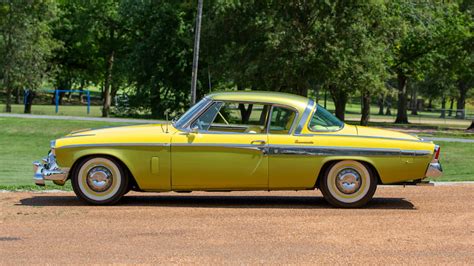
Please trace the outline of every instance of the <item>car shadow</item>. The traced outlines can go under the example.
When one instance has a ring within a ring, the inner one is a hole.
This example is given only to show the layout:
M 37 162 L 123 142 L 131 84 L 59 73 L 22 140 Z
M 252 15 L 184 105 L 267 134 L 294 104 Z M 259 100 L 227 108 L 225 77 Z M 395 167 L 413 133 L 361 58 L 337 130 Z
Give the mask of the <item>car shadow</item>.
M 196 196 L 168 195 L 160 196 L 162 195 L 150 196 L 151 195 L 137 196 L 126 196 L 115 206 L 136 206 L 159 207 L 181 207 L 204 208 L 246 208 L 289 209 L 321 209 L 334 208 L 321 197 L 315 196 L 243 196 L 204 196 L 200 195 Z M 31 206 L 90 206 L 80 201 L 74 196 L 60 196 L 39 195 L 28 198 L 22 199 L 18 205 Z M 373 198 L 364 209 L 399 209 L 412 210 L 416 209 L 412 203 L 402 198 Z

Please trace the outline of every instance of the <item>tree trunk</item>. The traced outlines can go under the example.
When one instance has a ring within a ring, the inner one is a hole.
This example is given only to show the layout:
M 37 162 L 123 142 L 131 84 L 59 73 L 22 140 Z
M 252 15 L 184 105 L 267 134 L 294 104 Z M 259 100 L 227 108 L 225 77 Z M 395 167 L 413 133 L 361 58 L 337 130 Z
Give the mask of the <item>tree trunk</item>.
M 109 117 L 111 101 L 111 97 L 110 90 L 112 79 L 112 73 L 114 61 L 114 56 L 115 52 L 116 51 L 112 50 L 108 57 L 107 61 L 106 76 L 104 87 L 103 100 L 102 118 L 103 117 Z
M 241 114 L 242 124 L 247 124 L 249 120 L 250 116 L 251 113 L 253 108 L 253 104 L 249 104 L 247 108 L 246 109 L 244 104 L 239 104 L 238 108 L 239 108 Z
M 450 107 L 448 115 L 450 118 L 452 115 L 453 108 L 454 102 L 454 97 L 451 97 L 450 103 Z
M 346 92 L 337 89 L 335 85 L 330 85 L 329 88 L 330 91 L 335 105 L 335 113 L 336 117 L 340 119 L 342 121 L 344 121 L 345 117 L 345 110 L 348 97 Z
M 458 85 L 459 91 L 460 92 L 459 97 L 457 101 L 457 105 L 456 118 L 460 119 L 464 119 L 465 117 L 465 108 L 466 98 L 468 90 L 468 87 L 466 83 L 467 82 L 459 81 Z
M 385 100 L 383 95 L 381 95 L 378 102 L 379 106 L 379 110 L 378 115 L 383 115 L 384 113 L 384 106 Z
M 67 79 L 60 79 L 58 88 L 55 88 L 55 90 L 53 94 L 51 99 L 51 103 L 52 105 L 56 105 L 56 90 L 64 90 L 68 88 L 69 88 L 70 82 L 69 78 L 65 78 Z M 59 92 L 58 95 L 58 105 L 62 105 L 63 101 L 63 98 L 65 94 L 65 92 Z
M 21 94 L 20 92 L 20 88 L 17 87 L 15 91 L 15 104 L 20 104 L 20 98 Z
M 370 118 L 370 93 L 368 92 L 364 92 L 362 95 L 362 102 L 361 111 L 362 115 L 361 118 L 360 125 L 365 126 L 367 126 Z M 383 105 L 382 107 L 382 114 L 383 112 Z
M 395 122 L 395 123 L 404 124 L 408 124 L 407 107 L 407 78 L 400 70 L 397 75 L 398 85 L 397 83 L 398 95 L 398 101 L 397 116 Z
M 163 118 L 164 114 L 164 109 L 163 111 L 161 102 L 160 93 L 160 89 L 155 83 L 151 89 L 150 94 L 151 114 L 153 118 Z
M 308 87 L 306 86 L 301 86 L 303 87 L 299 87 L 298 90 L 299 94 L 304 97 L 307 97 L 308 95 Z
M 325 89 L 324 96 L 324 108 L 327 109 L 327 89 Z
M 441 113 L 440 118 L 445 118 L 446 116 L 446 110 L 445 112 L 446 104 L 446 97 L 444 97 L 442 98 Z
M 111 89 L 111 93 L 110 91 L 111 97 L 112 98 L 110 99 L 115 100 L 116 95 L 119 89 L 119 87 L 116 82 L 112 82 Z
M 266 116 L 267 118 L 267 114 L 269 111 L 269 105 L 265 105 L 264 104 L 263 109 L 260 116 L 259 122 L 260 124 L 264 124 L 265 122 Z
M 392 105 L 391 101 L 391 97 L 389 97 L 391 96 L 387 97 L 386 102 L 386 106 L 387 106 L 385 115 L 389 116 L 393 115 L 391 113 L 391 105 Z
M 24 109 L 24 113 L 27 114 L 31 114 L 31 112 L 33 101 L 36 95 L 36 93 L 34 91 L 28 90 L 25 97 L 26 99 Z
M 418 115 L 418 107 L 417 92 L 415 88 L 413 88 L 412 97 L 412 107 L 411 114 L 414 115 Z
M 472 120 L 471 124 L 467 129 L 467 130 L 472 131 L 474 131 L 474 120 Z
M 6 106 L 5 110 L 7 113 L 11 113 L 12 109 L 11 108 L 11 92 L 12 94 L 11 86 L 9 78 L 9 72 L 7 71 L 6 70 L 4 79 L 4 83 L 6 86 Z

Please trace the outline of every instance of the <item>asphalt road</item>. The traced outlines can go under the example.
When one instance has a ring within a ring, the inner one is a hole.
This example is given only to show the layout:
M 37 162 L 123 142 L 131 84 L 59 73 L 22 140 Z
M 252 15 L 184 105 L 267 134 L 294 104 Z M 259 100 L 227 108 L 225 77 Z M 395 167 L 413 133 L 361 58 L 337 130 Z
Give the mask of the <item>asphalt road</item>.
M 299 264 L 322 263 L 420 263 L 429 264 L 452 263 L 474 264 L 474 185 L 415 187 L 380 187 L 373 201 L 365 209 L 335 209 L 326 204 L 318 191 L 292 192 L 248 192 L 175 194 L 129 194 L 119 206 L 99 207 L 83 205 L 70 192 L 50 193 L 12 192 L 0 193 L 0 264 L 49 263 L 194 263 L 221 263 L 232 264 L 283 263 Z

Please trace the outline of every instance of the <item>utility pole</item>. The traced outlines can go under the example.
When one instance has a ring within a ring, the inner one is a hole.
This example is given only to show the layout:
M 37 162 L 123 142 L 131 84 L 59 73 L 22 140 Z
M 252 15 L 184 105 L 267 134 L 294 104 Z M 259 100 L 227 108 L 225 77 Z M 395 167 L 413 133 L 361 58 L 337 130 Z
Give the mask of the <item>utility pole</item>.
M 198 0 L 198 10 L 196 20 L 196 24 L 195 37 L 194 44 L 192 72 L 191 91 L 191 101 L 190 106 L 194 105 L 196 101 L 196 92 L 197 78 L 198 70 L 199 50 L 200 38 L 201 24 L 203 1 L 204 0 Z

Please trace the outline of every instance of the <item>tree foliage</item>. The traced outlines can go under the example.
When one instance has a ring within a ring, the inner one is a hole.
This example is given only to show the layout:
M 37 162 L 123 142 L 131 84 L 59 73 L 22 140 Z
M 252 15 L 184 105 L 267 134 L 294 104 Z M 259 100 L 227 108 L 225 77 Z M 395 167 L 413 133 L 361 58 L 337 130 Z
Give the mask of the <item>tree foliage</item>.
M 50 25 L 56 18 L 57 8 L 55 3 L 47 0 L 37 0 L 19 1 L 10 0 L 0 2 L 0 76 L 4 90 L 6 91 L 6 111 L 11 112 L 11 98 L 13 89 L 35 89 L 40 86 L 42 82 L 54 69 L 49 60 L 52 56 L 52 52 L 59 47 L 60 42 L 52 38 L 52 30 Z
M 473 84 L 473 6 L 470 1 L 446 2 L 431 1 L 375 0 L 364 1 L 280 0 L 205 0 L 203 14 L 198 98 L 213 90 L 266 90 L 290 92 L 306 96 L 322 91 L 329 92 L 335 104 L 337 117 L 344 119 L 346 104 L 350 97 L 361 97 L 361 124 L 368 124 L 371 100 L 380 99 L 382 114 L 385 103 L 395 91 L 397 95 L 397 122 L 406 124 L 409 95 L 414 103 L 419 94 L 431 100 L 441 100 L 444 106 L 448 98 L 456 97 L 457 109 L 464 109 L 467 95 Z M 178 113 L 188 106 L 196 10 L 197 1 L 146 0 L 58 1 L 35 0 L 5 1 L 0 4 L 0 26 L 1 80 L 10 100 L 12 89 L 23 87 L 37 88 L 51 76 L 56 89 L 82 88 L 92 85 L 102 88 L 103 116 L 109 116 L 113 99 L 118 91 L 129 95 L 132 114 L 148 113 L 155 117 L 165 117 L 166 113 Z

